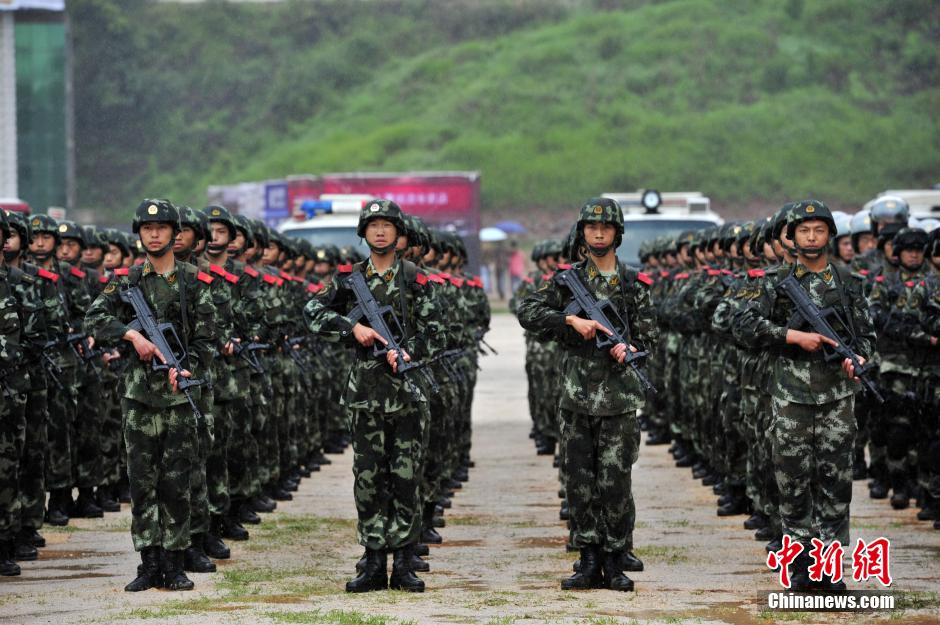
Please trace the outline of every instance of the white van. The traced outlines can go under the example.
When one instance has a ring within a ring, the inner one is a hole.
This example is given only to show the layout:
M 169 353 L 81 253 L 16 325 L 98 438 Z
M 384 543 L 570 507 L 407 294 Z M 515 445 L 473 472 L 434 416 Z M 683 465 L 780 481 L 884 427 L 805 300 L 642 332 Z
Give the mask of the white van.
M 367 257 L 369 253 L 368 247 L 356 233 L 360 212 L 363 206 L 375 198 L 370 195 L 336 195 L 324 194 L 317 200 L 310 200 L 302 203 L 295 217 L 278 225 L 278 231 L 293 237 L 306 239 L 316 246 L 331 244 L 341 247 L 350 247 L 357 248 Z

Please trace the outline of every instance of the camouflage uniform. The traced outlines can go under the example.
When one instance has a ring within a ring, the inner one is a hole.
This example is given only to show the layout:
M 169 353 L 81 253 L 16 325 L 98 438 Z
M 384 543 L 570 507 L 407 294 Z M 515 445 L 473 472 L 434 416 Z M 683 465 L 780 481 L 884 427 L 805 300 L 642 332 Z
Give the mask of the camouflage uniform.
M 416 542 L 421 528 L 422 499 L 419 486 L 423 463 L 423 449 L 429 417 L 426 399 L 418 388 L 392 373 L 384 359 L 374 357 L 370 348 L 359 347 L 357 360 L 350 372 L 343 402 L 349 413 L 354 449 L 354 492 L 359 519 L 357 531 L 360 544 L 374 550 L 397 550 Z M 356 305 L 352 292 L 341 280 L 353 271 L 363 273 L 369 288 L 379 305 L 389 305 L 399 316 L 406 335 L 402 345 L 416 363 L 435 350 L 434 345 L 443 330 L 440 321 L 434 317 L 434 303 L 424 275 L 410 262 L 396 260 L 394 265 L 383 273 L 377 273 L 369 261 L 342 268 L 329 285 L 308 302 L 304 310 L 310 331 L 318 334 L 328 341 L 353 344 L 352 322 L 346 317 Z

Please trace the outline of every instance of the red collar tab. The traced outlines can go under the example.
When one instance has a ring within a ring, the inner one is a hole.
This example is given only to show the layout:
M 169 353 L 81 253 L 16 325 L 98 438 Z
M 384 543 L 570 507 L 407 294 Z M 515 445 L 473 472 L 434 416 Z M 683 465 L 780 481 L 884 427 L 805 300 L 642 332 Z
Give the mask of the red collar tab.
M 424 275 L 424 274 L 420 272 L 416 274 L 415 279 L 416 283 L 422 286 L 426 285 L 428 281 L 428 276 Z
M 880 275 L 875 278 L 875 281 L 879 283 L 883 283 L 885 279 L 884 275 Z
M 41 268 L 38 268 L 38 275 L 55 283 L 58 281 L 60 275 Z
M 268 284 L 277 285 L 278 281 L 278 278 L 270 274 L 265 273 L 263 276 L 263 280 Z
M 317 283 L 311 283 L 307 285 L 307 291 L 311 293 L 315 294 L 324 289 L 324 285 Z
M 527 276 L 523 278 L 523 281 L 529 284 L 534 284 L 534 280 L 530 277 Z
M 863 269 L 858 272 L 862 275 L 865 276 L 869 275 L 870 271 L 866 269 Z
M 690 278 L 689 277 L 689 273 L 685 272 L 684 272 L 677 274 L 673 277 L 676 279 L 682 280 Z
M 129 274 L 129 268 L 123 267 L 119 268 L 116 268 L 113 273 L 118 276 L 128 276 Z
M 200 270 L 197 275 L 197 279 L 207 284 L 212 284 L 214 278 L 210 275 Z
M 647 274 L 643 272 L 637 272 L 637 279 L 648 286 L 652 286 L 653 282 L 652 278 Z
M 109 278 L 105 275 L 100 275 L 99 278 L 99 283 L 103 284 L 107 284 L 109 282 Z
M 452 277 L 450 277 L 449 280 L 451 284 L 458 288 L 462 287 L 465 281 L 463 279 Z
M 222 267 L 218 265 L 210 264 L 209 268 L 210 272 L 211 272 L 224 277 L 226 270 Z
M 87 274 L 79 269 L 75 267 L 71 267 L 70 270 L 71 275 L 72 275 L 80 279 L 84 279 L 85 278 Z
M 659 273 L 660 277 L 664 279 L 668 279 L 669 277 L 669 272 L 664 270 L 661 270 Z
M 430 274 L 428 277 L 429 280 L 437 284 L 444 284 L 447 282 L 444 278 L 437 274 Z
M 721 275 L 721 271 L 712 269 L 707 269 L 707 275 L 713 277 Z
M 731 271 L 726 269 L 721 269 L 720 272 L 721 274 L 726 275 L 733 275 L 735 274 Z
M 451 278 L 451 274 L 444 272 L 440 272 L 438 275 L 446 280 L 450 280 Z
M 915 286 L 915 282 L 914 280 L 910 280 L 905 282 L 905 285 L 910 288 Z
M 340 273 L 351 273 L 353 269 L 353 265 L 351 264 L 342 264 L 337 266 L 337 271 Z
M 557 264 L 557 269 L 560 270 L 567 270 L 572 268 L 571 264 L 564 263 L 561 263 Z
M 747 275 L 751 278 L 757 278 L 764 277 L 766 274 L 764 270 L 756 268 L 748 269 Z
M 257 277 L 259 274 L 259 272 L 249 265 L 246 265 L 244 269 L 244 273 L 252 277 Z

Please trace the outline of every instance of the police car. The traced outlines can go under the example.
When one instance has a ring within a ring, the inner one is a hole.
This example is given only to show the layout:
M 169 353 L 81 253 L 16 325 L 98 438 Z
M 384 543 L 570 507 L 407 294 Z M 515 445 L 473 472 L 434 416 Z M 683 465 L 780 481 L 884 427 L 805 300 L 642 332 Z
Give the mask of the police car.
M 710 199 L 699 192 L 675 192 L 661 193 L 655 190 L 650 189 L 631 193 L 604 193 L 603 197 L 614 199 L 620 204 L 624 215 L 625 229 L 623 240 L 617 251 L 619 259 L 633 266 L 640 266 L 639 253 L 640 245 L 645 241 L 652 240 L 660 236 L 676 236 L 687 230 L 697 230 L 723 224 L 724 220 L 710 209 Z
M 278 231 L 287 235 L 308 240 L 315 246 L 333 244 L 340 248 L 345 247 L 358 248 L 363 255 L 368 256 L 369 252 L 368 247 L 356 233 L 360 211 L 363 206 L 374 199 L 372 195 L 324 194 L 317 200 L 308 200 L 301 203 L 293 219 L 284 222 L 277 227 Z

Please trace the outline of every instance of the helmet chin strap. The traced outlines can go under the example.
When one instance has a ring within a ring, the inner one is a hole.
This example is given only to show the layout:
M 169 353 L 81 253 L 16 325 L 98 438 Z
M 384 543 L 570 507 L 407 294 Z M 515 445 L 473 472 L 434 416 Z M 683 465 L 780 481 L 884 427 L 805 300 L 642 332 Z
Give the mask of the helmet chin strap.
M 796 253 L 811 259 L 816 259 L 822 256 L 826 253 L 826 246 L 816 247 L 808 247 L 794 246 Z
M 4 260 L 7 262 L 12 262 L 21 254 L 21 250 L 11 250 L 5 251 L 3 253 Z
M 222 253 L 227 250 L 228 244 L 221 244 L 209 243 L 206 247 L 213 255 L 217 255 Z
M 46 252 L 31 252 L 31 254 L 36 260 L 40 262 L 44 262 L 52 257 L 52 251 Z
M 613 249 L 613 245 L 602 246 L 590 246 L 589 244 L 588 249 L 592 256 L 598 257 L 602 257 L 606 255 Z
M 397 245 L 397 240 L 383 246 L 379 247 L 371 243 L 366 242 L 371 251 L 379 255 L 384 255 L 394 250 Z

